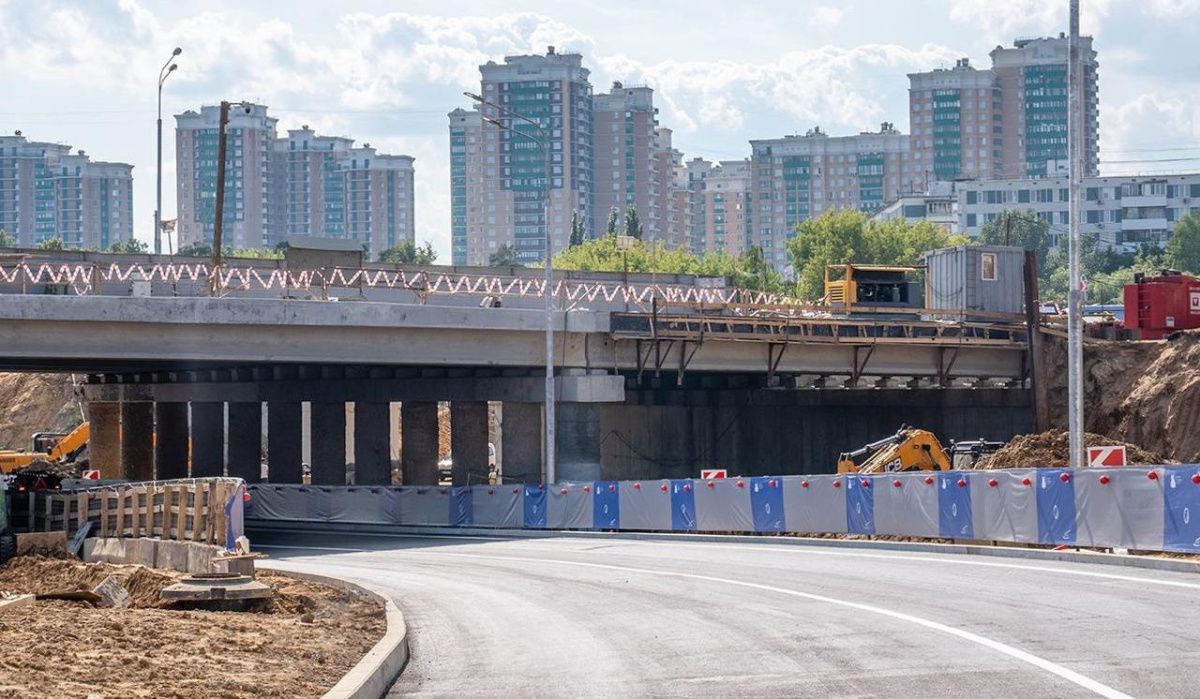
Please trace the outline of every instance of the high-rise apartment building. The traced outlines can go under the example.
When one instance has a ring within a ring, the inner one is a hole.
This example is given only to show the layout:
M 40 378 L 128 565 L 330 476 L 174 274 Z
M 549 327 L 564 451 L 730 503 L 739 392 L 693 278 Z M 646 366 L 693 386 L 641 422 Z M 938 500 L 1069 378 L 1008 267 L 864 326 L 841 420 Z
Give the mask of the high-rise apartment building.
M 230 107 L 226 134 L 227 140 L 223 225 L 223 245 L 235 248 L 256 248 L 271 244 L 270 232 L 275 224 L 271 202 L 271 166 L 276 134 L 276 119 L 268 115 L 266 105 L 243 103 Z M 196 243 L 212 243 L 215 217 L 219 114 L 219 106 L 202 106 L 200 113 L 190 110 L 176 116 L 177 220 L 177 235 L 180 246 Z
M 1016 40 L 1013 47 L 998 47 L 989 53 L 1002 101 L 1003 177 L 1041 177 L 1053 174 L 1056 163 L 1065 164 L 1068 156 L 1068 38 L 1060 33 L 1060 37 Z M 1091 37 L 1080 37 L 1079 58 L 1082 65 L 1081 107 L 1082 111 L 1084 176 L 1095 176 L 1098 172 L 1099 157 L 1098 62 Z
M 750 228 L 747 245 L 761 247 L 766 258 L 782 269 L 788 263 L 786 243 L 795 233 L 796 224 L 829 210 L 854 209 L 872 214 L 903 194 L 923 191 L 923 170 L 909 155 L 909 137 L 885 122 L 879 132 L 865 132 L 856 136 L 830 137 L 818 128 L 802 136 L 797 135 L 776 139 L 751 141 L 752 200 L 748 216 Z
M 610 210 L 617 209 L 620 225 L 624 227 L 627 208 L 633 205 L 636 209 L 645 240 L 662 240 L 666 237 L 663 191 L 670 181 L 659 162 L 664 154 L 660 154 L 657 111 L 653 104 L 653 89 L 642 86 L 625 86 L 616 81 L 609 93 L 594 95 L 594 157 L 595 209 L 593 237 L 605 235 Z M 669 150 L 669 132 L 664 135 Z
M 500 106 L 481 105 L 481 117 L 498 121 L 504 129 L 482 119 L 476 133 L 474 114 L 460 109 L 450 113 L 453 259 L 468 264 L 487 264 L 489 257 L 502 247 L 511 244 L 520 263 L 537 262 L 543 258 L 548 233 L 556 250 L 561 250 L 569 240 L 571 217 L 576 213 L 586 232 L 593 230 L 594 205 L 593 114 L 593 91 L 580 55 L 558 53 L 551 47 L 545 55 L 507 56 L 502 64 L 490 61 L 481 67 L 481 94 L 486 101 Z M 548 144 L 550 161 L 550 213 L 547 221 L 543 198 Z M 479 171 L 471 171 L 472 152 L 478 153 Z M 477 132 L 478 144 L 468 142 Z M 525 119 L 538 123 L 537 129 Z
M 1066 165 L 1068 116 L 1067 101 L 1068 39 L 1062 36 L 1055 38 L 1021 39 L 1011 47 L 998 47 L 991 52 L 992 68 L 982 71 L 971 66 L 968 58 L 958 60 L 953 68 L 910 74 L 910 124 L 913 160 L 923 168 L 926 183 L 959 179 L 980 179 L 1048 176 Z M 1091 37 L 1081 37 L 1081 45 L 1085 175 L 1092 176 L 1098 172 L 1098 64 Z
M 83 150 L 71 155 L 71 146 L 29 141 L 18 131 L 14 136 L 0 136 L 0 229 L 14 235 L 21 246 L 32 247 L 45 240 L 59 238 L 67 247 L 101 249 L 133 237 L 132 192 L 132 165 L 121 163 L 92 161 Z
M 690 204 L 682 153 L 673 147 L 671 129 L 659 126 L 655 131 L 656 146 L 651 154 L 651 196 L 656 203 L 657 215 L 657 224 L 648 239 L 659 242 L 668 249 L 689 248 Z
M 707 172 L 703 180 L 703 186 L 696 194 L 702 218 L 701 233 L 704 247 L 697 254 L 724 252 L 734 256 L 740 255 L 749 248 L 749 237 L 751 193 L 751 165 L 749 160 L 719 161 Z
M 367 144 L 357 148 L 351 138 L 321 136 L 307 126 L 289 131 L 285 137 L 276 138 L 276 121 L 263 105 L 235 104 L 230 108 L 227 141 L 223 242 L 230 247 L 271 247 L 294 235 L 360 240 L 370 256 L 414 238 L 414 170 L 411 156 L 379 154 Z M 212 242 L 215 207 L 219 106 L 204 106 L 200 112 L 189 111 L 177 116 L 177 149 L 178 233 L 180 245 Z

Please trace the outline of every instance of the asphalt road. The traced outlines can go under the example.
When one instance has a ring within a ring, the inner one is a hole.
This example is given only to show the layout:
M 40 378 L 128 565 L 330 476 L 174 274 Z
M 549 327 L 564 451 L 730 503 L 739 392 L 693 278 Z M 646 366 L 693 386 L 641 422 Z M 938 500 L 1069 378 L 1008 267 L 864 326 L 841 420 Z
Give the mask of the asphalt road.
M 581 538 L 525 539 L 402 538 L 258 533 L 253 542 L 272 555 L 271 565 L 369 583 L 390 592 L 407 617 L 413 656 L 391 696 L 907 696 L 1194 696 L 1200 683 L 1200 576 L 1105 566 L 980 557 L 748 543 L 671 542 Z

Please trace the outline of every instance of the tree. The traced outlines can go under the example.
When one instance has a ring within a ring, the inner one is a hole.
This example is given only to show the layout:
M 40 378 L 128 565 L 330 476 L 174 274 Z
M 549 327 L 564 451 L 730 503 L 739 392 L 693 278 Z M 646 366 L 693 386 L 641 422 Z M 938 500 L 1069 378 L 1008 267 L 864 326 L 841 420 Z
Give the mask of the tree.
M 1165 248 L 1165 260 L 1171 268 L 1193 273 L 1200 273 L 1200 213 L 1193 212 L 1178 219 L 1173 227 L 1171 237 Z
M 950 235 L 946 230 L 928 221 L 907 222 L 901 219 L 880 222 L 871 220 L 863 213 L 852 210 L 828 211 L 815 219 L 808 219 L 797 226 L 797 232 L 787 245 L 798 280 L 797 293 L 806 298 L 820 298 L 824 292 L 824 273 L 826 265 L 847 263 L 905 265 L 919 265 L 923 253 L 930 250 L 962 244 L 966 238 Z
M 180 256 L 193 257 L 211 257 L 213 252 L 211 245 L 201 242 L 194 242 L 179 247 L 176 254 Z
M 18 243 L 16 238 L 2 229 L 0 229 L 0 248 L 8 248 L 17 247 Z
M 987 245 L 1012 245 L 1036 252 L 1039 270 L 1045 267 L 1051 246 L 1050 225 L 1033 211 L 1005 210 L 994 219 L 985 223 L 981 228 L 978 242 Z
M 65 249 L 63 241 L 58 236 L 40 241 L 37 245 L 37 249 L 47 251 L 61 251 Z
M 148 253 L 149 249 L 148 244 L 133 237 L 124 240 L 115 242 L 110 245 L 108 251 L 113 253 L 136 254 L 143 254 Z
M 492 267 L 502 267 L 521 266 L 518 260 L 515 248 L 509 244 L 504 244 L 499 247 L 496 252 L 489 256 L 488 265 Z
M 606 230 L 607 236 L 616 236 L 618 232 L 619 218 L 619 211 L 615 206 L 610 209 Z
M 625 234 L 639 240 L 642 240 L 643 230 L 639 218 L 637 210 L 635 205 L 630 204 L 627 208 L 626 213 Z
M 582 223 L 579 220 L 577 210 L 573 210 L 571 220 L 571 229 L 568 247 L 573 247 L 584 243 L 584 235 Z
M 434 264 L 437 258 L 437 253 L 433 248 L 431 242 L 427 241 L 421 246 L 417 246 L 412 242 L 407 241 L 399 245 L 385 250 L 379 254 L 379 261 L 392 264 L 406 264 L 429 265 Z

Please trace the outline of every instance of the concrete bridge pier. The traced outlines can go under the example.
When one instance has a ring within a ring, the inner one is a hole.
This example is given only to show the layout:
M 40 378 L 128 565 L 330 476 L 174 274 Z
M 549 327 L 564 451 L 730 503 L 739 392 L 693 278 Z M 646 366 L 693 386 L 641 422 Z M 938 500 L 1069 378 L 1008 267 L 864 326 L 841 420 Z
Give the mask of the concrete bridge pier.
M 225 454 L 225 404 L 221 402 L 205 402 L 191 402 L 191 445 L 192 451 L 191 478 L 224 476 Z
M 557 447 L 556 477 L 558 481 L 592 481 L 601 479 L 600 431 L 600 403 L 565 402 L 556 404 L 556 432 L 555 439 Z
M 311 402 L 310 425 L 312 460 L 311 469 L 311 482 L 315 485 L 346 485 L 346 406 L 344 402 Z
M 302 407 L 300 402 L 271 401 L 267 405 L 267 441 L 268 481 L 275 483 L 302 483 Z
M 187 478 L 189 463 L 189 429 L 188 404 L 184 402 L 155 402 L 154 407 L 154 451 L 155 477 L 161 480 Z
M 437 403 L 432 401 L 404 401 L 401 405 L 401 458 L 403 483 L 407 485 L 436 485 L 438 481 L 438 432 Z
M 121 429 L 121 443 L 120 447 L 121 461 L 121 478 L 134 481 L 154 480 L 154 423 L 153 402 L 122 402 L 120 407 Z
M 543 481 L 543 416 L 542 405 L 538 403 L 504 402 L 502 410 L 502 418 L 501 463 L 505 482 L 534 484 Z
M 91 401 L 87 405 L 90 435 L 88 452 L 91 468 L 99 470 L 101 478 L 108 479 L 119 478 L 121 469 L 121 444 L 120 433 L 121 403 L 113 401 Z
M 391 485 L 389 402 L 368 402 L 360 401 L 355 403 L 354 424 L 355 485 Z
M 488 455 L 488 407 L 486 401 L 454 401 L 450 404 L 452 468 L 452 481 L 454 485 L 467 485 L 487 483 L 489 470 Z
M 258 402 L 229 402 L 228 407 L 229 438 L 228 457 L 228 476 L 241 478 L 249 483 L 257 483 L 261 481 L 262 446 L 262 404 Z

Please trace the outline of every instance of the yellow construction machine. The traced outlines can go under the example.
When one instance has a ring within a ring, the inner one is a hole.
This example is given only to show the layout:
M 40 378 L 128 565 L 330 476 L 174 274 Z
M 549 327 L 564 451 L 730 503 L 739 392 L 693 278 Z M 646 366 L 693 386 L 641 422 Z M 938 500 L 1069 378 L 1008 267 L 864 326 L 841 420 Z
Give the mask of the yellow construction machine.
M 31 451 L 22 451 L 0 450 L 0 474 L 7 474 L 27 467 L 35 461 L 47 461 L 61 463 L 69 463 L 74 461 L 88 444 L 90 437 L 89 423 L 85 421 L 69 433 L 37 433 L 33 435 Z
M 918 470 L 952 470 L 951 459 L 935 435 L 928 431 L 904 426 L 894 434 L 853 451 L 841 453 L 836 467 L 839 473 L 875 473 Z M 867 456 L 860 464 L 856 459 Z

